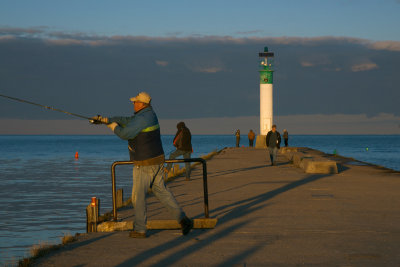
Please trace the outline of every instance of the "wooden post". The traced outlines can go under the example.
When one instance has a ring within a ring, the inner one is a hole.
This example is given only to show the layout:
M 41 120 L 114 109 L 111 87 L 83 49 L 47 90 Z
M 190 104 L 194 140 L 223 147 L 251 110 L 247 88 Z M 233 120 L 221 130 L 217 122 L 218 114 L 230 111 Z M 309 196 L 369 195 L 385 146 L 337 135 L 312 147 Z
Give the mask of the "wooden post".
M 174 175 L 177 175 L 179 171 L 180 167 L 179 164 L 174 164 L 173 171 Z
M 118 189 L 116 195 L 116 203 L 117 209 L 122 207 L 123 205 L 123 189 L 121 188 L 122 189 Z
M 95 198 L 97 197 L 92 197 L 91 203 L 87 206 L 86 210 L 87 220 L 87 232 L 97 232 L 97 225 L 99 221 L 100 200 L 101 199 Z

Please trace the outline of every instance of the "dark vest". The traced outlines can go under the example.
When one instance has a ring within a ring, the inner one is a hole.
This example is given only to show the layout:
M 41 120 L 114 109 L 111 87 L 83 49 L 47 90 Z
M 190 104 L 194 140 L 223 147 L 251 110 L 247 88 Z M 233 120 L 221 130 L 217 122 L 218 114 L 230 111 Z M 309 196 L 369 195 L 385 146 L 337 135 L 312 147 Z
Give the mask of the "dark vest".
M 130 155 L 130 161 L 143 161 L 147 160 L 163 155 L 164 153 L 162 145 L 160 132 L 160 128 L 152 131 L 146 132 L 141 132 L 133 139 L 128 140 Z

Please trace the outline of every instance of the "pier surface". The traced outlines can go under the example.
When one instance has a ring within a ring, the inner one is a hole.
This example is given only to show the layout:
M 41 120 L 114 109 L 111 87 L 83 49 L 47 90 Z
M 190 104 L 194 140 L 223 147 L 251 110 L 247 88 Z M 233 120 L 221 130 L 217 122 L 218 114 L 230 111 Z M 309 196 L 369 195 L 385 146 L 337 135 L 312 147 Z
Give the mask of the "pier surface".
M 278 157 L 278 166 L 270 166 L 266 150 L 246 148 L 227 148 L 207 162 L 210 217 L 219 219 L 215 229 L 195 229 L 186 236 L 182 236 L 180 230 L 151 230 L 147 239 L 129 239 L 127 231 L 104 233 L 92 233 L 80 236 L 76 242 L 67 245 L 36 261 L 36 266 L 400 266 L 400 173 L 339 157 L 330 157 L 339 165 L 339 174 L 309 174 L 294 165 L 282 153 Z M 193 171 L 191 182 L 179 177 L 168 185 L 187 214 L 194 219 L 204 217 L 201 167 Z M 150 196 L 148 200 L 148 219 L 172 219 L 154 196 Z M 121 213 L 129 217 L 129 210 Z M 303 153 L 315 153 L 310 150 Z

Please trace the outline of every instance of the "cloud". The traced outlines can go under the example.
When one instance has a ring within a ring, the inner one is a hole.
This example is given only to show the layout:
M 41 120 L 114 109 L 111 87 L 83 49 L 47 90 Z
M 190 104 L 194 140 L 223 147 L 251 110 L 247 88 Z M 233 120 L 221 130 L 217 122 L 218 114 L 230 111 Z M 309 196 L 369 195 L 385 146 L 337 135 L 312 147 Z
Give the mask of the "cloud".
M 219 67 L 196 67 L 198 68 L 193 68 L 194 70 L 198 72 L 209 73 L 215 73 L 223 71 L 223 68 Z
M 354 72 L 367 71 L 371 70 L 379 68 L 378 67 L 378 65 L 374 63 L 364 63 L 362 64 L 353 65 L 351 68 L 351 70 Z
M 311 67 L 324 65 L 328 65 L 331 63 L 328 57 L 324 55 L 323 56 L 317 55 L 309 55 L 310 58 L 306 60 L 303 60 L 300 62 L 301 66 L 306 67 Z M 313 56 L 315 58 L 312 58 Z
M 400 115 L 397 101 L 400 97 L 398 68 L 400 53 L 383 45 L 381 50 L 371 46 L 372 42 L 356 38 L 334 37 L 303 38 L 293 37 L 270 38 L 266 37 L 236 38 L 225 36 L 178 37 L 120 36 L 102 36 L 79 33 L 51 32 L 47 29 L 42 29 L 43 33 L 26 36 L 7 34 L 0 36 L 0 94 L 10 95 L 89 116 L 99 114 L 110 116 L 131 114 L 131 106 L 127 100 L 139 90 L 147 90 L 153 97 L 154 105 L 161 119 L 176 118 L 193 118 L 256 116 L 259 112 L 259 88 L 258 53 L 267 45 L 275 54 L 274 91 L 274 113 L 282 115 L 305 114 L 365 114 L 373 116 L 383 112 Z M 47 111 L 6 100 L 0 98 L 0 118 L 19 119 L 66 119 L 65 115 Z M 380 74 L 371 79 L 370 69 L 378 69 Z M 14 32 L 30 32 L 21 29 Z
M 196 34 L 186 35 L 182 32 L 174 32 L 168 33 L 166 37 L 130 36 L 112 35 L 112 36 L 89 34 L 82 32 L 74 32 L 52 31 L 47 26 L 40 26 L 29 28 L 7 27 L 0 27 L 0 35 L 9 35 L 17 37 L 27 37 L 43 39 L 47 39 L 70 40 L 63 42 L 52 42 L 56 45 L 67 43 L 72 43 L 71 40 L 77 40 L 73 43 L 87 44 L 95 46 L 102 45 L 116 45 L 129 42 L 175 42 L 186 43 L 195 41 L 196 42 L 234 43 L 238 44 L 251 43 L 264 43 L 272 45 L 311 45 L 309 46 L 328 44 L 341 44 L 345 43 L 352 44 L 360 44 L 376 50 L 400 51 L 400 41 L 373 41 L 365 39 L 348 37 L 325 36 L 315 37 L 289 37 L 285 36 L 281 37 L 243 37 L 221 36 L 215 36 Z M 234 34 L 250 35 L 265 32 L 262 30 L 251 30 L 247 31 L 238 31 Z
M 49 39 L 45 41 L 47 42 L 46 43 L 50 45 L 60 45 L 64 46 L 75 45 L 81 45 L 84 43 L 80 40 L 74 39 Z
M 0 35 L 5 35 L 24 36 L 30 36 L 38 34 L 44 33 L 47 27 L 40 27 L 28 28 L 8 27 L 0 27 Z
M 215 58 L 209 58 L 208 56 L 204 55 L 192 55 L 194 56 L 190 57 L 190 61 L 187 61 L 185 64 L 186 67 L 194 72 L 203 73 L 216 73 L 226 71 L 225 65 L 221 59 L 217 57 Z
M 251 30 L 247 31 L 236 31 L 235 34 L 244 35 L 249 35 L 258 34 L 264 32 L 263 30 Z
M 327 71 L 338 72 L 342 71 L 342 68 L 338 67 L 334 68 L 323 68 L 324 71 Z
M 369 47 L 376 50 L 380 50 L 395 51 L 399 52 L 400 50 L 400 42 L 398 41 L 376 41 L 378 42 L 373 42 L 369 44 Z
M 250 39 L 259 40 L 257 41 L 264 40 L 268 40 L 271 44 L 294 45 L 298 45 L 311 46 L 329 44 L 341 44 L 345 43 L 352 44 L 363 44 L 363 45 L 371 43 L 371 41 L 364 39 L 348 37 L 323 36 L 317 37 L 289 37 L 283 36 L 285 37 L 258 37 L 248 38 Z
M 305 61 L 304 61 L 300 63 L 302 65 L 300 66 L 307 67 L 311 67 L 315 66 L 315 64 L 311 62 Z
M 60 40 L 67 39 L 72 39 L 84 41 L 94 41 L 108 39 L 107 37 L 103 36 L 93 35 L 89 35 L 85 33 L 81 32 L 71 32 L 73 33 L 68 32 L 56 31 L 52 31 L 47 34 L 48 37 L 54 39 L 62 39 Z
M 169 64 L 167 61 L 163 61 L 157 60 L 155 61 L 156 65 L 160 66 L 165 67 Z
M 0 36 L 0 41 L 5 41 L 14 40 L 17 38 L 13 35 L 2 35 L 4 36 Z
M 181 31 L 176 31 L 174 32 L 169 32 L 165 34 L 168 36 L 176 36 L 174 37 L 178 36 L 181 36 L 185 33 Z

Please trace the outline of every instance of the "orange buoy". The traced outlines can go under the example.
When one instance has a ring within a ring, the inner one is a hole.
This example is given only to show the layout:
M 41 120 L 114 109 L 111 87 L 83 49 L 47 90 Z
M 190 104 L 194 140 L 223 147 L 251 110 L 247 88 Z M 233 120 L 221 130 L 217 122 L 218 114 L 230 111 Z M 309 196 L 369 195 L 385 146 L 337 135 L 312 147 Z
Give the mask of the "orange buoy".
M 75 159 L 79 159 L 79 155 L 77 151 L 75 154 Z
M 91 200 L 91 206 L 94 207 L 96 206 L 96 197 L 92 197 Z

